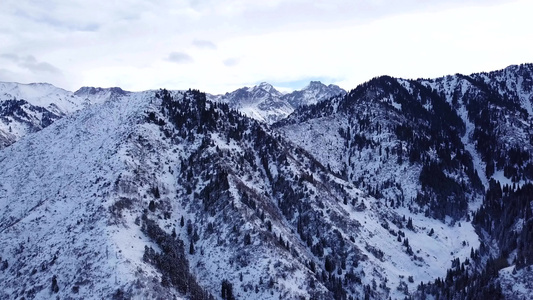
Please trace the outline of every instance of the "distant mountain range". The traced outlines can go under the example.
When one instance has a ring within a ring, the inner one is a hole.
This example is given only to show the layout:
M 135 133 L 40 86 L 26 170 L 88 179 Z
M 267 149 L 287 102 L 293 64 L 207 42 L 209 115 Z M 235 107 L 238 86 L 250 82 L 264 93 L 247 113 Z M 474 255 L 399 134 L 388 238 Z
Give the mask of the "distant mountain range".
M 6 147 L 29 133 L 36 132 L 49 125 L 54 121 L 64 116 L 84 108 L 92 104 L 101 103 L 110 99 L 127 95 L 131 93 L 118 87 L 110 88 L 84 87 L 75 92 L 70 92 L 46 83 L 22 84 L 16 83 L 0 82 L 0 148 Z M 275 89 L 272 85 L 265 83 L 249 88 L 245 87 L 223 95 L 216 95 L 206 94 L 209 100 L 228 104 L 232 108 L 236 109 L 248 116 L 266 123 L 271 124 L 286 117 L 300 106 L 312 104 L 325 100 L 333 96 L 347 94 L 344 90 L 334 85 L 327 86 L 317 81 L 313 81 L 301 90 L 283 94 Z
M 309 85 L 300 90 L 294 91 L 287 94 L 283 94 L 275 89 L 272 85 L 264 82 L 251 88 L 245 87 L 223 95 L 208 95 L 208 99 L 212 101 L 226 103 L 232 108 L 241 111 L 246 115 L 257 120 L 270 124 L 274 123 L 286 117 L 299 107 L 317 103 L 338 95 L 345 95 L 346 91 L 335 85 L 326 85 L 318 81 L 311 81 Z

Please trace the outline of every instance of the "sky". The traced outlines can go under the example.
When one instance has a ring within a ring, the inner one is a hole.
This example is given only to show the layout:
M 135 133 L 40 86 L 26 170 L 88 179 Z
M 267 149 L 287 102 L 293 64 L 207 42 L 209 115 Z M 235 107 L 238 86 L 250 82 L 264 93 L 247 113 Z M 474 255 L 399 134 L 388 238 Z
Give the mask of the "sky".
M 24 83 L 47 82 L 68 90 L 74 91 L 83 86 L 111 87 L 116 86 L 132 91 L 163 88 L 172 89 L 193 88 L 212 93 L 222 93 L 268 81 L 282 91 L 301 89 L 313 80 L 336 84 L 348 90 L 376 76 L 385 75 L 406 78 L 431 78 L 458 73 L 466 74 L 501 69 L 513 64 L 533 63 L 533 1 L 529 0 L 312 0 L 272 0 L 268 1 L 246 0 L 91 0 L 0 0 L 0 80 Z

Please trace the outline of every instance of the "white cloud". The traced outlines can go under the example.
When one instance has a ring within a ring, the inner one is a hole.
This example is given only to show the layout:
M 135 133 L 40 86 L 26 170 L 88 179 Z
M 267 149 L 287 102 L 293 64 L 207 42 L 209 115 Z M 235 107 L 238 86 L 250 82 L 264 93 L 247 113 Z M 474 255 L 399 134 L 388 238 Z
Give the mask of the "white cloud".
M 228 67 L 232 67 L 237 65 L 239 63 L 240 59 L 239 58 L 231 57 L 233 58 L 228 58 L 224 60 L 223 61 L 224 65 Z
M 215 44 L 213 42 L 205 40 L 195 40 L 191 43 L 198 48 L 205 49 L 216 50 L 217 48 Z
M 50 64 L 46 62 L 39 62 L 34 56 L 30 55 L 24 57 L 20 57 L 15 54 L 2 54 L 1 57 L 10 60 L 16 63 L 19 67 L 32 71 L 30 72 L 39 73 L 43 72 L 45 73 L 60 74 L 61 72 L 60 70 Z
M 52 81 L 63 84 L 65 79 L 61 70 L 47 62 L 37 60 L 33 55 L 20 56 L 12 53 L 4 53 L 0 55 L 0 63 L 3 67 L 0 71 L 0 81 L 42 82 Z M 20 80 L 22 78 L 25 80 Z
M 328 1 L 281 0 L 262 2 L 249 0 L 155 1 L 130 0 L 118 2 L 98 0 L 81 2 L 64 0 L 42 1 L 7 0 L 0 5 L 0 33 L 3 54 L 17 54 L 18 62 L 3 56 L 0 79 L 27 82 L 35 80 L 47 81 L 73 91 L 83 85 L 102 86 L 120 86 L 131 91 L 164 87 L 175 89 L 197 88 L 211 92 L 223 92 L 262 81 L 277 82 L 298 82 L 307 78 L 330 78 L 345 88 L 351 88 L 375 76 L 386 74 L 405 77 L 432 77 L 459 72 L 464 73 L 492 70 L 516 63 L 533 62 L 533 37 L 531 31 L 533 20 L 529 15 L 533 8 L 531 1 L 464 0 L 440 1 L 405 0 L 401 1 L 336 0 Z M 20 62 L 32 55 L 35 61 L 26 61 L 26 67 Z
M 173 52 L 169 54 L 167 59 L 168 61 L 180 64 L 185 63 L 191 63 L 194 61 L 192 57 L 189 55 L 185 53 L 181 52 Z

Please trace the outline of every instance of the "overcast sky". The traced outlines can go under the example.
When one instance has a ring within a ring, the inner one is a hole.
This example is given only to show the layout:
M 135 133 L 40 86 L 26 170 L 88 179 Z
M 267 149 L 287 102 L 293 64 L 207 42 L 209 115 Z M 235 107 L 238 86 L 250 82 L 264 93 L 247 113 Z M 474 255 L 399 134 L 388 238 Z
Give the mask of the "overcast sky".
M 303 88 L 311 79 L 337 84 L 347 90 L 376 76 L 385 75 L 407 78 L 429 78 L 458 73 L 467 74 L 498 69 L 514 64 L 533 62 L 533 0 L 504 1 L 500 0 L 314 0 L 272 0 L 268 1 L 246 0 L 150 0 L 95 0 L 89 1 L 67 0 L 0 0 L 0 81 L 33 82 L 48 82 L 68 90 L 76 90 L 82 86 L 119 87 L 134 91 L 159 88 L 180 89 L 194 88 L 213 93 L 221 93 L 266 81 L 283 90 Z

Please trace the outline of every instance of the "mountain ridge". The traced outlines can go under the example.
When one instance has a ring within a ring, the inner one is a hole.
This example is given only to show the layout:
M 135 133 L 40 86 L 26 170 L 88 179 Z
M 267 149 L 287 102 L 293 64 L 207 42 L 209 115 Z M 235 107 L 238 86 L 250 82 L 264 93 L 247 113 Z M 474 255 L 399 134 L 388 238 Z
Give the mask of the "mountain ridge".
M 76 92 L 71 92 L 47 83 L 36 83 L 24 84 L 8 82 L 0 82 L 0 134 L 0 147 L 3 148 L 8 146 L 24 136 L 42 129 L 58 119 L 82 109 L 90 105 L 103 102 L 132 93 L 124 90 L 119 87 L 104 88 L 96 87 L 81 87 Z M 254 87 L 244 87 L 233 92 L 229 92 L 224 95 L 207 95 L 211 100 L 229 103 L 230 107 L 239 110 L 248 116 L 270 124 L 285 117 L 298 106 L 327 99 L 331 93 L 345 92 L 333 84 L 328 86 L 322 85 L 315 93 L 309 86 L 301 90 L 299 95 L 295 95 L 296 91 L 285 95 L 276 90 L 271 84 L 264 82 Z M 318 81 L 313 84 L 318 87 Z M 324 90 L 325 88 L 334 91 Z M 304 95 L 305 91 L 309 95 Z M 290 96 L 292 100 L 287 100 Z

